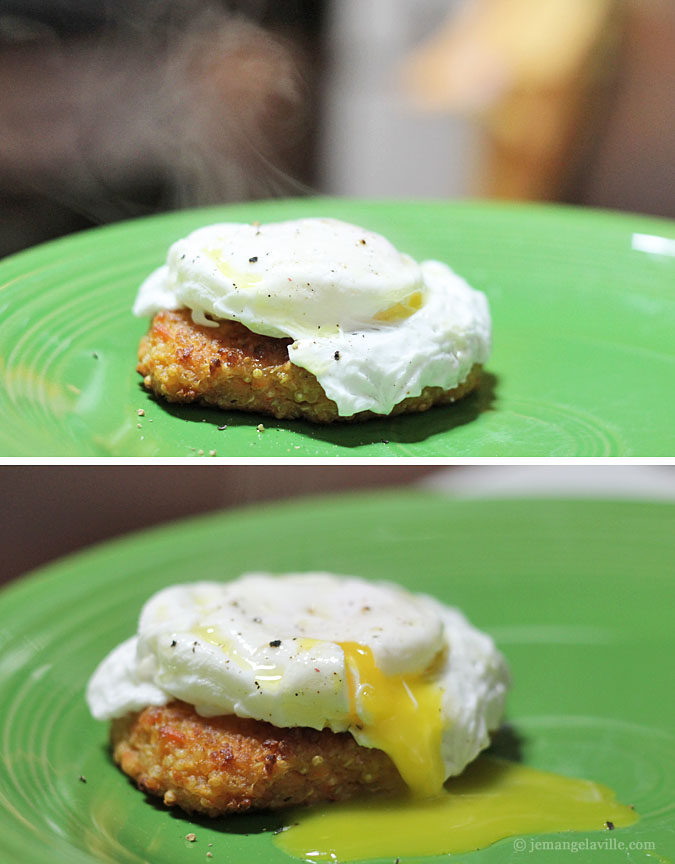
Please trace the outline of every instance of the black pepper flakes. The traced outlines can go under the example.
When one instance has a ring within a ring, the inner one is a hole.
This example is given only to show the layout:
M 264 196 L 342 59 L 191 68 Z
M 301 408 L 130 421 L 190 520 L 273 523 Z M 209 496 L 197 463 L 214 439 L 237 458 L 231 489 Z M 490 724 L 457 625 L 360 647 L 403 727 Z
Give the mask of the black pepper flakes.
M 271 641 L 270 641 L 269 645 L 271 646 L 269 647 L 278 647 L 282 644 L 280 639 L 276 639 Z
M 340 353 L 339 351 L 335 351 L 334 356 L 334 358 L 337 362 L 340 358 Z
M 253 256 L 249 258 L 249 263 L 256 263 L 258 260 L 258 256 Z
M 615 827 L 613 822 L 608 820 L 608 821 L 605 822 L 606 828 L 609 830 L 613 830 L 616 828 Z
M 177 643 L 177 641 L 176 640 L 172 640 L 170 647 L 176 647 Z

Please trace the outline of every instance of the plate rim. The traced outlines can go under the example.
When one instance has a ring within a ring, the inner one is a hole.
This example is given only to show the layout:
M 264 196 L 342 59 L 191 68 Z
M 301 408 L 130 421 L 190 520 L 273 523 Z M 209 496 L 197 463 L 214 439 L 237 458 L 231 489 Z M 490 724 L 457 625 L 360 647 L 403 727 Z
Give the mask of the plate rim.
M 304 203 L 324 203 L 328 206 L 335 203 L 359 206 L 424 207 L 435 209 L 485 210 L 500 213 L 541 213 L 550 218 L 561 217 L 627 225 L 634 221 L 669 230 L 675 240 L 675 219 L 636 212 L 556 202 L 511 201 L 471 197 L 448 200 L 416 198 L 365 198 L 331 195 L 311 195 L 276 198 L 264 198 L 251 201 L 240 201 L 159 212 L 86 228 L 58 237 L 53 238 L 15 252 L 0 259 L 0 291 L 5 287 L 2 281 L 4 268 L 39 250 L 49 250 L 63 244 L 86 242 L 86 238 L 92 234 L 111 233 L 128 230 L 132 226 L 149 222 L 174 221 L 227 210 L 243 210 L 249 207 L 289 204 L 294 207 Z

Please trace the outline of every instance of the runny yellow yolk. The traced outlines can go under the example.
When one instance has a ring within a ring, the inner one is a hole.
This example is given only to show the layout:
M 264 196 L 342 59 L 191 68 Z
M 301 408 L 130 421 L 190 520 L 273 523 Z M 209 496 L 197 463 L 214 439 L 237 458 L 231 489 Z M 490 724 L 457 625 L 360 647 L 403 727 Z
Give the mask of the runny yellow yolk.
M 441 753 L 441 690 L 423 676 L 387 676 L 376 666 L 371 649 L 354 642 L 339 643 L 344 651 L 352 725 L 357 732 L 362 731 L 364 743 L 387 752 L 412 793 L 396 798 L 368 797 L 347 803 L 292 811 L 286 825 L 292 826 L 275 837 L 275 844 L 288 854 L 307 862 L 329 862 L 455 854 L 483 848 L 510 836 L 563 831 L 598 831 L 630 825 L 639 818 L 633 809 L 618 803 L 610 789 L 592 782 L 553 774 L 493 757 L 482 756 L 444 787 L 445 771 Z M 528 841 L 521 838 L 517 851 L 530 849 Z
M 441 692 L 437 685 L 420 675 L 402 676 L 386 676 L 376 665 L 370 648 L 353 642 L 338 643 L 344 651 L 352 726 L 361 731 L 368 745 L 384 751 L 390 757 L 413 794 L 422 798 L 437 794 L 442 790 L 445 775 L 441 751 L 442 722 L 441 713 Z

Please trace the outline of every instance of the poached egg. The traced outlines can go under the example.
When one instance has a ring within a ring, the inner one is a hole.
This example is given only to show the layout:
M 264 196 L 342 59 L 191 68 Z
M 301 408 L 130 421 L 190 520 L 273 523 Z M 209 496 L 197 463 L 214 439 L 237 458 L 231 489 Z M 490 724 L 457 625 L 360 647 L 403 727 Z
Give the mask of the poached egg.
M 387 415 L 403 398 L 419 396 L 426 386 L 452 389 L 463 382 L 474 365 L 486 362 L 490 348 L 490 316 L 485 295 L 473 289 L 444 263 L 437 261 L 416 262 L 379 234 L 332 218 L 310 218 L 267 224 L 222 223 L 201 228 L 170 246 L 166 263 L 150 275 L 141 286 L 133 310 L 137 316 L 153 315 L 163 309 L 190 308 L 195 324 L 217 327 L 219 318 L 235 321 L 264 336 L 291 338 L 289 361 L 313 374 L 344 417 L 365 410 Z
M 88 684 L 87 698 L 92 714 L 103 721 L 176 699 L 188 702 L 203 716 L 229 714 L 266 721 L 278 727 L 302 726 L 350 733 L 361 746 L 379 748 L 388 754 L 411 790 L 419 796 L 437 795 L 447 777 L 460 773 L 489 743 L 488 733 L 499 725 L 509 680 L 506 664 L 489 637 L 472 627 L 460 612 L 428 596 L 413 594 L 398 586 L 323 573 L 276 575 L 253 573 L 228 583 L 202 582 L 165 588 L 149 599 L 141 611 L 137 634 L 117 647 L 103 660 Z

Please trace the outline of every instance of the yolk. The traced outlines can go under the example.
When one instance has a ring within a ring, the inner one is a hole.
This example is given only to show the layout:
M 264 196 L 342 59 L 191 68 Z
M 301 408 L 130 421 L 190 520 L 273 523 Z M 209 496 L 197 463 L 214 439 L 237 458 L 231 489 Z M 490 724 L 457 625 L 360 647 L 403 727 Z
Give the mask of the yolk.
M 369 745 L 387 753 L 414 795 L 422 797 L 438 794 L 443 786 L 444 768 L 441 752 L 442 721 L 441 714 L 441 692 L 437 686 L 420 675 L 408 676 L 385 676 L 376 665 L 370 648 L 351 642 L 339 643 L 344 651 L 352 726 L 363 730 L 363 737 Z
M 375 321 L 389 322 L 402 320 L 407 318 L 420 309 L 422 305 L 422 295 L 420 291 L 415 291 L 401 302 L 397 303 L 378 313 L 374 317 Z
M 389 754 L 412 794 L 398 798 L 373 798 L 316 809 L 293 811 L 287 823 L 292 826 L 275 837 L 275 843 L 290 855 L 309 862 L 344 861 L 454 854 L 487 847 L 508 836 L 558 831 L 593 830 L 630 825 L 639 818 L 632 809 L 618 803 L 610 790 L 594 782 L 560 776 L 484 755 L 443 787 L 444 769 L 441 753 L 441 691 L 423 676 L 387 676 L 376 666 L 371 649 L 356 642 L 340 643 L 344 653 L 352 725 L 364 742 Z
M 409 798 L 360 800 L 353 802 L 290 812 L 287 824 L 292 826 L 275 837 L 275 843 L 289 855 L 310 862 L 366 860 L 376 858 L 390 859 L 462 853 L 487 847 L 506 837 L 560 831 L 607 831 L 609 821 L 617 829 L 634 823 L 639 818 L 633 809 L 618 803 L 610 790 L 594 782 L 561 776 L 484 755 L 467 768 L 462 775 L 449 781 L 441 794 L 431 799 Z M 532 851 L 529 841 L 522 839 L 518 851 Z
M 362 741 L 389 754 L 411 793 L 397 798 L 366 798 L 351 802 L 289 812 L 286 829 L 273 840 L 285 853 L 310 863 L 457 854 L 483 848 L 507 837 L 565 831 L 601 831 L 611 826 L 618 828 L 633 824 L 639 818 L 633 809 L 618 803 L 610 789 L 593 782 L 562 776 L 484 755 L 443 786 L 444 768 L 441 753 L 441 691 L 423 675 L 387 676 L 377 667 L 370 648 L 354 642 L 339 643 L 344 653 L 351 722 Z M 196 635 L 236 655 L 214 627 L 204 627 Z M 304 638 L 297 647 L 308 651 L 317 641 Z M 525 839 L 518 851 L 533 849 Z M 271 672 L 277 671 L 263 666 L 260 671 Z

